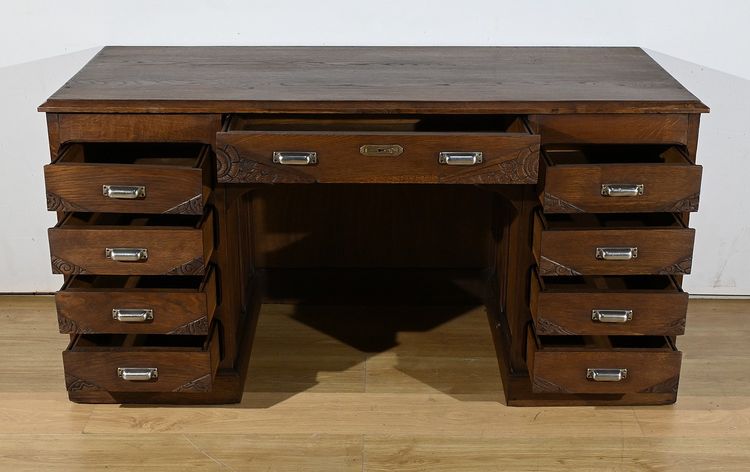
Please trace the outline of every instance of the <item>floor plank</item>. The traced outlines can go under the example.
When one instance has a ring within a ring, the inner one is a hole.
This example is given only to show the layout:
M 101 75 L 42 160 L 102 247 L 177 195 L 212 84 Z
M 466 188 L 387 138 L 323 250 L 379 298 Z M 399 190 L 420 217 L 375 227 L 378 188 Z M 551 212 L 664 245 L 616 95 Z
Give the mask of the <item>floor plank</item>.
M 657 407 L 508 408 L 502 402 L 501 386 L 486 319 L 481 307 L 414 313 L 407 308 L 347 309 L 297 308 L 280 304 L 263 307 L 242 404 L 214 407 L 166 407 L 72 404 L 65 395 L 60 354 L 68 338 L 57 333 L 52 297 L 4 296 L 0 298 L 0 429 L 0 470 L 170 470 L 475 471 L 493 470 L 743 471 L 750 460 L 750 355 L 746 347 L 750 329 L 750 301 L 690 300 L 688 332 L 677 341 L 685 356 L 677 405 Z

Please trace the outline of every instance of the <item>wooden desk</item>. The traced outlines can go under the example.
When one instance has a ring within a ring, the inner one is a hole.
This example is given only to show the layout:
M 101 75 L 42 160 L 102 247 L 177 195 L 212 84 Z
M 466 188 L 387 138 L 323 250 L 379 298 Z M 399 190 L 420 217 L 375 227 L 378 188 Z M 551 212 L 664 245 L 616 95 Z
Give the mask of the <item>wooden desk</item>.
M 687 216 L 697 210 L 702 167 L 695 165 L 699 118 L 708 109 L 638 48 L 471 48 L 107 47 L 40 108 L 47 116 L 52 163 L 45 168 L 48 208 L 58 212 L 59 222 L 49 233 L 53 272 L 65 274 L 65 284 L 56 296 L 60 330 L 72 338 L 63 356 L 69 397 L 76 402 L 170 403 L 230 403 L 241 398 L 260 303 L 486 305 L 509 405 L 606 405 L 674 403 L 682 360 L 675 338 L 684 332 L 687 295 L 680 288 L 683 274 L 690 273 L 694 234 Z

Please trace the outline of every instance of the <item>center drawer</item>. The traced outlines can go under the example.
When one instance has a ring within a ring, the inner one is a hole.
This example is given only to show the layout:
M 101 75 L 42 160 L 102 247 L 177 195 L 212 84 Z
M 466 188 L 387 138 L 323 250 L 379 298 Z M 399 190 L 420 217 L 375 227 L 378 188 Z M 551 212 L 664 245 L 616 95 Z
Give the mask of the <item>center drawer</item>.
M 684 334 L 688 298 L 688 294 L 683 292 L 673 277 L 668 275 L 630 276 L 570 276 L 542 277 L 534 270 L 531 279 L 530 307 L 536 333 L 540 335 L 667 335 L 674 336 Z
M 201 214 L 211 191 L 211 155 L 209 146 L 198 144 L 160 143 L 75 143 L 67 146 L 56 160 L 44 168 L 48 211 L 80 212 Z
M 113 392 L 206 392 L 211 390 L 213 381 L 220 359 L 220 346 L 218 329 L 215 325 L 210 336 L 184 336 L 117 334 L 81 334 L 74 337 L 67 350 L 63 352 L 63 360 L 68 390 L 105 390 Z
M 609 275 L 688 274 L 691 268 L 695 230 L 686 227 L 677 215 L 670 213 L 621 214 L 544 214 L 539 210 L 535 215 L 533 251 L 541 276 L 564 275 Z
M 527 364 L 532 381 L 532 391 L 540 393 L 609 394 L 642 393 L 673 393 L 677 391 L 681 362 L 681 354 L 668 337 L 649 336 L 535 336 L 533 329 L 529 327 L 526 346 Z
M 640 212 L 696 212 L 698 207 L 702 168 L 690 162 L 684 148 L 677 146 L 640 145 L 546 145 L 542 151 L 541 159 L 543 187 L 541 200 L 545 213 L 564 213 L 587 212 L 593 213 Z
M 138 333 L 207 335 L 218 302 L 216 272 L 212 267 L 202 276 L 173 277 L 169 276 L 114 276 L 72 275 L 55 296 L 60 333 Z
M 214 229 L 212 211 L 203 216 L 106 214 L 94 213 L 70 213 L 53 228 L 49 229 L 49 241 L 53 273 L 109 275 L 202 275 L 213 251 L 214 243 Z
M 220 183 L 420 183 L 513 184 L 534 184 L 537 180 L 540 136 L 533 134 L 523 118 L 515 116 L 443 116 L 392 118 L 384 116 L 318 117 L 314 116 L 266 117 L 236 115 L 229 119 L 224 131 L 217 134 L 217 178 Z

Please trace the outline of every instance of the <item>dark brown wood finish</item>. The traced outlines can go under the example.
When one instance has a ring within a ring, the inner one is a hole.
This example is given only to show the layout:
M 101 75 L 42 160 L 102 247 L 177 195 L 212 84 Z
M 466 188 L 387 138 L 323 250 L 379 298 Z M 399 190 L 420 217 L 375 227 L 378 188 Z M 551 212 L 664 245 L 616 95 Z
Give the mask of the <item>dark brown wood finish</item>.
M 528 184 L 537 182 L 539 137 L 531 134 L 522 120 L 515 119 L 499 125 L 504 132 L 489 133 L 425 132 L 418 133 L 374 131 L 362 132 L 337 131 L 333 122 L 329 131 L 290 132 L 286 131 L 249 131 L 234 125 L 233 119 L 228 131 L 217 134 L 217 178 L 220 183 L 452 183 L 479 184 Z M 273 162 L 273 153 L 286 151 L 316 152 L 317 163 L 301 166 L 291 166 Z M 439 163 L 439 154 L 444 151 L 481 152 L 483 160 L 471 166 L 454 166 Z M 367 147 L 386 150 L 381 154 L 367 155 Z
M 534 253 L 541 276 L 562 275 L 622 275 L 645 274 L 689 274 L 692 266 L 692 256 L 695 231 L 685 226 L 680 219 L 670 214 L 656 214 L 660 218 L 653 218 L 649 215 L 636 215 L 620 218 L 614 215 L 612 222 L 605 217 L 594 218 L 589 215 L 564 215 L 564 219 L 551 220 L 552 215 L 544 215 L 538 212 L 534 221 Z M 597 248 L 637 248 L 637 256 L 629 260 L 601 260 L 596 257 Z
M 704 112 L 708 109 L 639 48 L 606 48 L 386 47 L 105 47 L 89 64 L 52 96 L 39 110 L 47 112 L 105 112 L 194 113 L 279 111 L 313 113 L 379 112 L 390 113 L 463 113 L 470 112 L 533 113 L 587 113 Z
M 212 384 L 220 358 L 220 350 L 218 330 L 214 329 L 209 338 L 194 336 L 171 337 L 177 341 L 172 345 L 148 344 L 149 340 L 146 335 L 78 335 L 73 338 L 70 345 L 63 355 L 67 388 L 69 392 L 100 390 L 115 392 L 159 392 L 202 393 L 211 391 Z M 118 377 L 117 368 L 157 368 L 157 376 L 154 380 L 138 381 L 125 380 Z M 206 340 L 194 346 L 201 338 Z M 140 336 L 145 344 L 139 344 Z M 165 343 L 158 339 L 155 343 Z
M 672 276 L 642 276 L 540 277 L 535 271 L 531 276 L 530 306 L 536 333 L 540 335 L 667 335 L 674 336 L 684 334 L 688 299 L 687 293 L 683 292 Z M 628 310 L 632 312 L 632 319 L 615 323 L 603 323 L 592 319 L 593 310 Z
M 530 116 L 529 120 L 535 125 L 536 130 L 541 136 L 542 144 L 554 143 L 593 144 L 686 144 L 688 140 L 688 114 L 643 114 L 643 111 L 630 114 L 585 114 L 539 115 Z
M 212 114 L 191 115 L 173 114 L 139 114 L 67 113 L 53 115 L 56 119 L 55 127 L 59 144 L 70 142 L 187 142 L 214 143 L 215 132 L 220 126 L 220 115 Z
M 55 297 L 60 333 L 135 333 L 207 335 L 217 304 L 217 283 L 215 270 L 209 270 L 204 276 L 186 277 L 171 277 L 125 276 L 121 277 L 76 275 L 69 278 Z M 113 318 L 114 309 L 152 310 L 153 319 L 143 322 L 123 322 Z
M 204 217 L 188 217 L 182 220 L 148 217 L 109 217 L 105 214 L 71 213 L 56 226 L 48 231 L 53 273 L 60 273 L 68 275 L 83 274 L 108 275 L 203 275 L 214 248 L 214 224 L 211 212 Z M 106 248 L 128 248 L 147 249 L 148 259 L 135 262 L 116 261 L 106 257 Z
M 47 209 L 53 211 L 70 211 L 125 213 L 159 213 L 201 215 L 211 192 L 212 161 L 210 148 L 206 145 L 189 146 L 170 144 L 158 146 L 128 145 L 119 143 L 106 145 L 78 144 L 68 146 L 58 159 L 44 168 L 47 197 Z M 136 199 L 114 199 L 104 194 L 103 187 L 112 185 L 143 187 L 144 196 Z
M 53 163 L 47 170 L 50 209 L 58 211 L 61 223 L 49 232 L 54 271 L 66 274 L 66 287 L 57 295 L 61 330 L 74 336 L 64 356 L 70 399 L 81 402 L 165 403 L 222 403 L 240 401 L 260 303 L 264 302 L 378 304 L 421 303 L 478 304 L 483 286 L 507 402 L 512 405 L 613 405 L 674 403 L 681 355 L 672 345 L 655 347 L 653 338 L 669 342 L 683 331 L 686 294 L 680 290 L 681 274 L 689 272 L 694 232 L 685 226 L 698 201 L 701 169 L 695 165 L 699 116 L 708 109 L 638 48 L 486 48 L 107 47 L 44 104 Z M 68 161 L 65 153 L 94 144 L 121 150 L 131 146 L 211 145 L 215 151 L 183 167 L 140 166 L 104 157 L 91 173 Z M 548 147 L 619 146 L 678 150 L 683 161 L 645 162 L 637 153 L 618 162 L 570 164 L 548 160 L 536 186 L 539 143 Z M 112 202 L 102 199 L 101 184 L 138 184 L 103 180 L 128 176 L 147 182 L 151 199 Z M 616 386 L 580 379 L 591 360 L 625 364 L 634 375 Z M 113 375 L 118 364 L 129 362 L 160 362 L 160 383 L 123 383 Z M 110 315 L 114 303 L 152 304 L 156 315 L 152 324 L 120 326 Z M 592 326 L 591 310 L 603 303 L 629 304 L 635 315 L 630 324 Z M 628 183 L 637 178 L 648 189 L 640 200 L 606 199 L 592 193 L 604 183 Z M 149 263 L 104 263 L 104 246 L 137 247 L 149 243 Z M 641 250 L 635 261 L 594 261 L 594 246 L 633 244 Z M 453 167 L 437 165 L 438 151 L 483 151 L 483 165 Z M 317 166 L 280 166 L 271 162 L 272 151 L 318 151 Z M 598 335 L 578 348 L 555 349 L 547 335 Z M 361 155 L 361 145 L 399 144 L 404 150 L 400 156 Z M 611 281 L 592 275 L 574 290 L 559 275 L 612 273 Z M 163 286 L 143 288 L 147 274 L 202 274 L 210 262 L 215 269 L 202 276 L 162 275 Z M 663 213 L 613 223 L 621 212 L 674 212 L 667 224 Z M 615 282 L 635 273 L 666 274 L 639 284 Z M 116 279 L 119 273 L 123 282 L 87 289 L 85 281 Z M 623 348 L 622 335 L 643 335 Z M 541 337 L 527 336 L 530 322 Z M 548 278 L 531 276 L 535 268 Z
M 677 147 L 659 148 L 647 146 L 579 146 L 560 145 L 546 147 L 542 155 L 541 164 L 543 176 L 540 186 L 540 199 L 545 213 L 574 213 L 579 212 L 602 213 L 652 212 L 693 212 L 698 210 L 702 167 L 691 164 L 685 151 Z M 622 185 L 641 186 L 642 194 L 634 196 L 609 196 L 603 194 L 603 186 Z
M 664 393 L 676 393 L 678 385 L 682 353 L 678 352 L 667 337 L 648 337 L 622 338 L 617 342 L 606 337 L 583 338 L 580 345 L 575 345 L 579 337 L 548 338 L 535 336 L 530 328 L 527 343 L 527 358 L 533 391 L 538 393 L 587 394 Z M 627 369 L 627 375 L 623 380 L 600 382 L 587 378 L 587 369 Z

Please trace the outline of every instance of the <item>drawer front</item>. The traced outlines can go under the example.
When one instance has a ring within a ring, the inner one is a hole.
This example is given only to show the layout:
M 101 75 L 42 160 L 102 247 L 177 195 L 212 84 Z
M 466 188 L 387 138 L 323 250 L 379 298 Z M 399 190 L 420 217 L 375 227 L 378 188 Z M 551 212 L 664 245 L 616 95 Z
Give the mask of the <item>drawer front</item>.
M 702 168 L 694 165 L 624 164 L 608 164 L 604 165 L 571 165 L 546 167 L 545 172 L 542 205 L 546 213 L 563 213 L 586 212 L 594 213 L 647 212 L 692 212 L 698 210 L 698 206 Z M 607 191 L 616 187 L 640 190 L 628 196 L 609 196 Z
M 532 390 L 537 393 L 604 394 L 649 393 L 675 393 L 678 387 L 681 362 L 681 352 L 675 350 L 667 351 L 634 350 L 622 351 L 548 351 L 538 346 L 531 331 L 527 339 L 527 362 L 532 382 Z M 616 371 L 622 375 L 622 369 L 626 370 L 625 377 L 621 380 L 601 381 Z
M 661 291 L 657 290 L 589 291 L 551 291 L 545 290 L 543 283 L 535 273 L 531 279 L 531 295 L 530 306 L 536 333 L 540 335 L 666 335 L 674 336 L 684 334 L 688 299 L 688 294 L 677 289 Z
M 150 227 L 84 226 L 66 227 L 65 221 L 48 231 L 53 273 L 67 274 L 124 275 L 203 275 L 213 249 L 213 218 L 210 213 L 202 222 L 200 228 L 176 227 Z M 147 259 L 136 261 L 119 261 L 107 256 L 107 249 L 119 249 L 118 248 L 147 250 Z
M 539 136 L 522 133 L 432 133 L 278 132 L 229 131 L 217 134 L 217 177 L 220 183 L 455 183 L 478 184 L 533 184 L 538 180 Z M 305 159 L 307 165 L 283 165 L 284 153 L 303 153 L 315 157 Z
M 208 146 L 203 147 L 192 165 L 113 164 L 70 162 L 66 159 L 70 153 L 80 153 L 83 145 L 75 145 L 68 148 L 55 163 L 47 165 L 44 169 L 47 197 L 47 206 L 50 211 L 129 213 L 201 214 L 210 193 L 211 159 Z
M 541 276 L 564 275 L 619 275 L 642 274 L 689 274 L 691 269 L 695 231 L 689 228 L 608 229 L 586 229 L 546 230 L 537 213 L 535 220 L 534 254 Z M 627 260 L 610 260 L 601 258 L 596 255 L 609 249 L 628 250 L 638 255 Z
M 210 269 L 197 290 L 167 288 L 161 289 L 153 289 L 125 288 L 116 290 L 103 288 L 75 288 L 76 276 L 69 280 L 55 296 L 60 332 L 72 334 L 81 333 L 143 333 L 166 334 L 207 335 L 217 304 L 216 272 Z
M 204 350 L 182 350 L 178 348 L 132 348 L 124 347 L 119 350 L 83 351 L 75 351 L 76 338 L 69 349 L 63 352 L 63 360 L 67 389 L 71 391 L 78 390 L 104 390 L 114 392 L 210 392 L 220 358 L 219 334 L 215 330 Z M 127 369 L 131 374 L 137 369 L 141 371 L 151 370 L 153 379 L 128 379 L 119 376 L 118 369 Z

